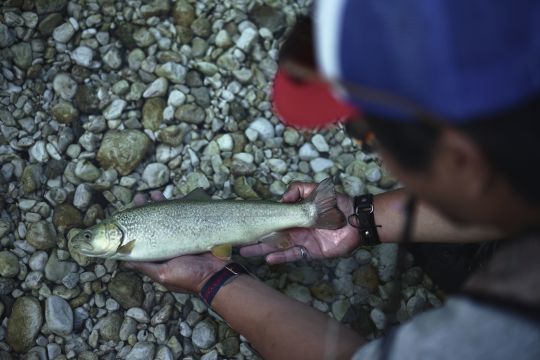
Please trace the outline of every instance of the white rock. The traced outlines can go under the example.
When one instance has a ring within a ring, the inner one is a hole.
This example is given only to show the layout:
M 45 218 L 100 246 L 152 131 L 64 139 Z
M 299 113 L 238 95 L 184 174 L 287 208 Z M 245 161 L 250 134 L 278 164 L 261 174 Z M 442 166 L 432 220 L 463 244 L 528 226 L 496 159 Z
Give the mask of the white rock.
M 65 43 L 67 43 L 72 37 L 75 33 L 75 30 L 71 23 L 67 22 L 55 28 L 52 35 L 54 40 L 58 42 Z
M 310 165 L 312 169 L 315 173 L 322 172 L 331 168 L 335 164 L 332 160 L 324 158 L 319 157 L 310 161 Z
M 252 164 L 254 160 L 254 156 L 253 155 L 249 153 L 241 152 L 242 153 L 237 153 L 233 155 L 233 159 L 245 162 L 245 163 Z
M 77 186 L 74 196 L 73 201 L 73 205 L 78 208 L 82 210 L 85 210 L 90 204 L 92 196 L 92 193 L 89 185 L 85 183 L 82 183 Z
M 158 66 L 155 71 L 158 76 L 162 76 L 173 82 L 171 83 L 180 84 L 184 83 L 185 78 L 187 71 L 185 67 L 179 64 L 172 62 L 168 62 Z
M 373 322 L 377 329 L 382 330 L 385 328 L 386 324 L 386 317 L 384 313 L 384 312 L 377 308 L 373 308 L 371 312 L 370 311 L 370 316 Z
M 168 81 L 166 78 L 160 77 L 151 83 L 146 89 L 143 94 L 144 99 L 145 98 L 158 97 L 163 96 L 167 93 L 168 85 Z
M 223 29 L 216 34 L 215 41 L 216 46 L 220 47 L 221 48 L 226 48 L 232 45 L 232 42 L 230 37 L 227 31 Z
M 137 322 L 142 323 L 149 323 L 150 319 L 146 311 L 141 308 L 133 307 L 135 308 L 130 308 L 126 313 L 126 315 L 136 320 Z
M 241 35 L 236 42 L 236 46 L 240 49 L 245 52 L 248 52 L 256 40 L 258 36 L 258 32 L 254 29 L 249 27 L 243 31 Z
M 270 159 L 269 158 L 268 163 L 269 166 L 272 171 L 280 174 L 284 174 L 287 170 L 287 165 L 285 161 L 281 159 Z
M 172 121 L 174 118 L 175 108 L 172 106 L 166 106 L 164 110 L 163 111 L 163 120 L 167 122 L 170 121 Z
M 106 65 L 113 69 L 118 69 L 121 67 L 122 63 L 122 59 L 120 51 L 116 48 L 113 48 L 108 51 L 107 51 L 103 57 L 103 60 Z
M 143 172 L 142 177 L 143 179 L 150 188 L 155 188 L 160 187 L 168 183 L 170 174 L 170 172 L 167 166 L 161 163 L 151 163 L 146 166 Z
M 308 143 L 304 143 L 300 148 L 298 153 L 301 160 L 309 161 L 314 159 L 318 157 L 319 156 L 319 152 L 314 148 L 312 144 Z
M 168 104 L 172 106 L 177 107 L 185 103 L 186 97 L 186 96 L 182 91 L 178 90 L 174 90 L 169 94 L 168 103 Z
M 259 135 L 259 133 L 253 129 L 249 128 L 248 127 L 245 131 L 246 138 L 251 142 L 252 142 L 256 141 Z
M 329 151 L 329 147 L 325 139 L 322 135 L 318 134 L 317 134 L 313 136 L 311 140 L 312 143 L 319 152 L 327 152 Z
M 49 160 L 49 156 L 46 150 L 46 147 L 45 142 L 40 140 L 41 141 L 38 141 L 31 147 L 29 151 L 32 158 L 41 163 L 43 163 Z
M 266 139 L 273 138 L 275 133 L 273 124 L 272 124 L 268 119 L 260 117 L 262 118 L 258 118 L 252 122 L 248 127 L 256 131 L 262 139 Z
M 112 120 L 120 118 L 121 115 L 127 105 L 126 101 L 122 99 L 114 99 L 107 107 L 103 112 L 103 116 L 108 120 Z
M 358 196 L 364 194 L 365 189 L 365 185 L 362 181 L 362 180 L 354 176 L 344 175 L 341 178 L 342 183 L 345 191 L 349 196 L 354 196 L 352 197 Z
M 71 54 L 71 59 L 77 64 L 84 67 L 89 67 L 91 66 L 94 55 L 94 51 L 90 48 L 85 46 L 80 46 L 74 50 Z
M 381 178 L 382 176 L 381 172 L 379 168 L 375 166 L 370 166 L 366 171 L 365 173 L 366 179 L 367 180 L 370 182 L 374 183 L 378 182 Z
M 68 74 L 62 73 L 58 73 L 55 77 L 53 81 L 53 88 L 56 94 L 65 100 L 71 100 L 75 96 L 77 89 L 77 84 Z
M 229 134 L 225 134 L 221 136 L 216 140 L 216 141 L 221 151 L 232 151 L 234 144 L 232 136 Z

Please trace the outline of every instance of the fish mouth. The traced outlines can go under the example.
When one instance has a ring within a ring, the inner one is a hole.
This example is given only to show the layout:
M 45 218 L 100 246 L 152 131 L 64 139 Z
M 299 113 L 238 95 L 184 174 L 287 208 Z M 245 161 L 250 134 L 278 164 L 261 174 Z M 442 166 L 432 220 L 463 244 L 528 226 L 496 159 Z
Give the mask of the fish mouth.
M 94 247 L 91 243 L 84 241 L 75 241 L 77 242 L 72 242 L 72 245 L 73 249 L 83 255 L 94 255 Z

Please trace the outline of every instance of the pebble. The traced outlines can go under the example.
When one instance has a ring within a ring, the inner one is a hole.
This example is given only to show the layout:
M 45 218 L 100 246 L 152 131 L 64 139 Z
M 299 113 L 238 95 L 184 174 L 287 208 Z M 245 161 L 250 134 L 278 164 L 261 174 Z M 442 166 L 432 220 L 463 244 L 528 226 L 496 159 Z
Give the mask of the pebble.
M 177 107 L 185 103 L 186 99 L 186 96 L 182 91 L 178 90 L 174 90 L 170 92 L 168 99 L 168 104 L 172 106 Z
M 221 151 L 232 151 L 234 147 L 233 137 L 229 134 L 225 134 L 219 137 L 218 137 L 216 141 Z
M 135 307 L 134 308 L 130 308 L 126 313 L 126 315 L 136 320 L 137 322 L 142 323 L 149 323 L 150 319 L 148 315 L 144 309 Z
M 157 188 L 162 186 L 168 183 L 169 181 L 170 172 L 167 166 L 163 164 L 159 163 L 149 163 L 145 168 L 142 175 L 142 178 L 148 186 L 150 188 Z
M 38 271 L 43 271 L 47 262 L 48 258 L 48 254 L 44 251 L 36 251 L 36 252 L 32 254 L 28 262 L 28 264 L 31 270 Z
M 298 155 L 301 160 L 309 161 L 315 159 L 319 156 L 319 152 L 315 149 L 313 145 L 309 143 L 304 143 L 300 148 L 298 152 Z
M 0 276 L 7 277 L 12 277 L 16 276 L 19 272 L 19 264 L 18 259 L 15 255 L 8 251 L 0 251 Z
M 144 91 L 142 95 L 145 98 L 157 97 L 161 97 L 165 95 L 167 93 L 168 87 L 168 81 L 165 77 L 160 77 L 152 82 Z
M 320 152 L 328 152 L 329 150 L 329 146 L 326 141 L 324 137 L 320 134 L 316 134 L 312 137 L 311 141 L 316 150 Z
M 55 41 L 62 43 L 67 43 L 72 38 L 75 33 L 75 30 L 71 24 L 71 23 L 67 22 L 55 28 L 53 32 L 53 37 Z
M 310 165 L 313 172 L 317 173 L 325 171 L 330 169 L 334 166 L 334 162 L 332 160 L 325 158 L 318 157 L 310 161 Z
M 112 120 L 120 118 L 123 112 L 127 105 L 126 101 L 122 99 L 115 99 L 107 106 L 103 112 L 103 114 L 104 118 L 108 120 Z
M 257 40 L 258 34 L 258 32 L 254 29 L 249 27 L 242 31 L 241 35 L 236 42 L 236 46 L 240 49 L 245 52 L 248 52 L 251 48 L 256 40 Z
M 12 307 L 11 314 L 7 323 L 7 336 L 6 341 L 12 348 L 15 352 L 27 352 L 32 347 L 43 323 L 43 317 L 40 302 L 35 298 L 31 296 L 22 296 L 16 300 Z
M 271 171 L 275 172 L 279 174 L 283 174 L 287 172 L 287 164 L 284 160 L 280 159 L 269 159 L 268 162 L 269 168 L 270 166 Z
M 56 245 L 56 237 L 57 235 L 53 225 L 47 221 L 38 221 L 38 222 L 31 224 L 27 232 L 26 237 L 27 242 L 31 245 L 37 249 L 44 250 L 50 249 Z
M 180 64 L 172 62 L 168 62 L 157 66 L 155 72 L 159 76 L 165 78 L 174 84 L 183 84 L 185 80 L 186 74 L 187 72 L 185 67 Z
M 150 140 L 145 134 L 137 130 L 130 129 L 121 131 L 117 130 L 109 130 L 104 136 L 97 154 L 97 159 L 101 166 L 105 168 L 114 168 L 122 175 L 127 175 L 133 171 L 143 159 L 150 145 Z
M 46 323 L 50 331 L 58 335 L 65 336 L 69 335 L 71 333 L 73 326 L 73 313 L 67 301 L 57 296 L 49 296 L 45 303 L 45 315 Z
M 32 158 L 33 159 L 40 163 L 44 163 L 48 161 L 49 159 L 49 155 L 47 151 L 46 150 L 46 143 L 42 140 L 38 141 L 30 148 L 29 152 Z
M 377 308 L 373 308 L 370 313 L 370 317 L 374 324 L 377 329 L 381 330 L 385 329 L 386 325 L 386 316 L 383 311 Z
M 104 63 L 110 68 L 113 69 L 119 69 L 121 66 L 123 61 L 122 56 L 120 50 L 116 48 L 112 48 L 104 54 L 102 58 Z
M 118 272 L 108 285 L 108 289 L 110 294 L 123 308 L 127 309 L 141 306 L 144 298 L 144 295 L 142 287 L 142 283 L 139 277 L 133 273 L 125 272 Z
M 90 48 L 86 46 L 80 46 L 78 47 L 72 51 L 70 55 L 72 60 L 78 65 L 85 67 L 89 67 L 92 65 L 92 61 L 94 56 L 94 51 Z
M 202 349 L 208 349 L 215 345 L 217 340 L 216 325 L 212 320 L 206 319 L 201 321 L 197 324 L 193 330 L 192 337 L 192 341 L 194 345 Z
M 125 341 L 127 340 L 130 335 L 135 334 L 136 334 L 137 328 L 137 324 L 136 320 L 131 317 L 127 316 L 126 316 L 123 321 L 119 331 L 119 336 L 120 340 Z
M 252 122 L 249 126 L 249 128 L 256 131 L 262 139 L 269 139 L 274 137 L 275 133 L 273 124 L 268 120 L 265 118 L 258 118 Z

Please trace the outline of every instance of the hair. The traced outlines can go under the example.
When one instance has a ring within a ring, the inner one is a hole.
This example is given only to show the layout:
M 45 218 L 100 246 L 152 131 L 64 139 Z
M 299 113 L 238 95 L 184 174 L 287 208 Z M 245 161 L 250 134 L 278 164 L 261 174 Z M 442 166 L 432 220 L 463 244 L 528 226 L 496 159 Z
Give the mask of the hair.
M 540 94 L 530 100 L 509 110 L 490 115 L 472 119 L 462 124 L 455 125 L 455 128 L 461 131 L 472 139 L 479 147 L 495 170 L 499 172 L 525 201 L 536 205 L 540 204 L 540 187 L 535 174 L 539 172 L 535 168 L 540 162 L 540 148 L 539 144 L 540 128 Z M 402 166 L 412 170 L 425 170 L 431 164 L 433 151 L 440 136 L 441 128 L 425 122 L 404 122 L 391 119 L 368 115 L 366 119 L 378 142 L 393 155 Z

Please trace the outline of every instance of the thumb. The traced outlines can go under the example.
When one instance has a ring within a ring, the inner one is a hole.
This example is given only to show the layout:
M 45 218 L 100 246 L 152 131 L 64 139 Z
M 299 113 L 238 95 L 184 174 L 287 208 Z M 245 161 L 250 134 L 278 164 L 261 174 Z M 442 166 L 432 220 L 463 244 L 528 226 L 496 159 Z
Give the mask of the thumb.
M 305 198 L 316 188 L 317 184 L 309 183 L 298 182 L 294 182 L 290 184 L 288 189 L 282 197 L 282 202 L 289 203 L 296 202 Z

